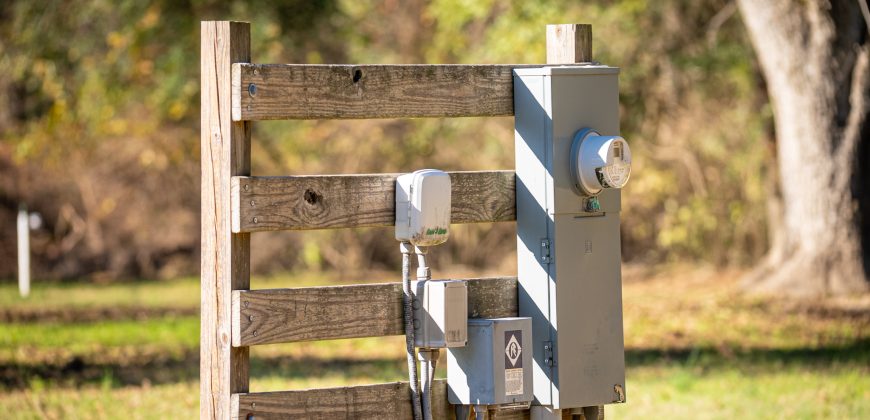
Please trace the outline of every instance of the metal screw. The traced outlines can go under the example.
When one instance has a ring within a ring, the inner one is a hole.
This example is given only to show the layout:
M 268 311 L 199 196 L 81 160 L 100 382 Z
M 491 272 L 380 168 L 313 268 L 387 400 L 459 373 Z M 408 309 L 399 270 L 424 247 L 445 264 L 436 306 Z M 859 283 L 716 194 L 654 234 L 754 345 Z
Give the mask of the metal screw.
M 255 84 L 251 83 L 250 85 L 249 83 L 248 91 L 250 96 L 253 97 L 255 96 L 257 92 L 257 88 Z
M 258 331 L 256 330 L 253 331 L 253 336 L 257 336 L 258 335 Z
M 244 305 L 246 308 L 249 307 L 249 301 L 244 301 Z
M 256 223 L 254 224 L 258 223 L 258 218 L 256 217 L 253 218 L 253 223 Z
M 249 321 L 253 321 L 254 320 L 254 316 L 252 315 L 251 315 L 247 318 L 249 318 Z
M 251 199 L 250 204 L 253 208 L 255 206 L 255 202 L 256 201 L 252 200 Z
M 244 186 L 244 190 L 247 191 L 249 191 L 250 188 L 248 184 L 245 184 Z

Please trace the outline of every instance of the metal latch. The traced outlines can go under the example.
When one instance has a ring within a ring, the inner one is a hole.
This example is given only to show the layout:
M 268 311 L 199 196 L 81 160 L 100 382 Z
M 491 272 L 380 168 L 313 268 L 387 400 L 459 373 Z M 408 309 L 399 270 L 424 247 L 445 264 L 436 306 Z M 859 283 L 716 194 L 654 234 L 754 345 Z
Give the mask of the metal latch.
M 555 366 L 555 362 L 553 348 L 553 343 L 550 341 L 546 341 L 544 344 L 544 363 L 549 367 Z
M 549 239 L 541 239 L 541 261 L 546 264 L 549 264 L 551 261 L 551 245 Z

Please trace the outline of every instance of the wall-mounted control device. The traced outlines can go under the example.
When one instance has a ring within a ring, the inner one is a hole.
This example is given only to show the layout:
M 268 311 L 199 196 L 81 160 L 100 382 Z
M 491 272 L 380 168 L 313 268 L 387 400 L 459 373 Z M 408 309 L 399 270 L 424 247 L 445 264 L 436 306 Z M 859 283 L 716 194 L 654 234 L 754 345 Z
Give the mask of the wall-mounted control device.
M 438 245 L 448 240 L 451 217 L 451 182 L 449 174 L 440 170 L 430 169 L 424 169 L 407 174 L 400 175 L 397 179 L 396 186 L 396 213 L 395 234 L 396 240 L 409 242 L 416 246 L 421 247 Z
M 532 325 L 530 318 L 514 318 L 474 319 L 468 320 L 468 343 L 465 347 L 448 349 L 447 360 L 448 388 L 448 401 L 455 405 L 466 405 L 485 406 L 489 409 L 527 408 L 533 397 L 532 380 Z
M 532 318 L 533 373 L 535 405 L 554 411 L 594 406 L 625 401 L 625 374 L 621 286 L 621 261 L 619 219 L 621 204 L 620 191 L 630 176 L 631 153 L 625 140 L 619 136 L 618 68 L 599 65 L 572 65 L 514 69 L 519 315 Z

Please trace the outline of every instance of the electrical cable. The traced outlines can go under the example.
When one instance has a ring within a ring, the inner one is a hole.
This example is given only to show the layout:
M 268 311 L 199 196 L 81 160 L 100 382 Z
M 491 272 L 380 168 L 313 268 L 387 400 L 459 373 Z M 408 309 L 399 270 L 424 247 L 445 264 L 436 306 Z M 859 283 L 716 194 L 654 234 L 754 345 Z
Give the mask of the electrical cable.
M 419 353 L 422 369 L 423 382 L 422 391 L 422 404 L 424 420 L 433 420 L 432 413 L 432 398 L 431 394 L 437 360 L 440 354 L 439 349 L 435 348 L 429 349 L 421 349 Z
M 411 290 L 410 270 L 411 258 L 410 260 L 411 246 L 409 242 L 401 242 L 400 247 L 403 257 L 402 271 L 403 283 L 403 297 L 404 319 L 406 342 L 406 348 L 413 413 L 414 420 L 423 420 L 422 415 L 422 407 L 420 399 L 419 385 L 417 373 L 417 365 L 415 356 L 413 296 Z
M 432 420 L 431 399 L 431 387 L 434 375 L 434 367 L 432 363 L 432 352 L 436 350 L 425 348 L 421 348 L 418 354 L 421 362 L 422 402 L 422 412 L 424 420 Z M 426 261 L 426 256 L 427 248 L 415 246 L 414 251 L 418 258 L 417 281 L 430 281 L 431 273 Z
M 430 392 L 431 384 L 428 379 L 431 375 L 430 371 L 431 365 L 429 359 L 429 354 L 428 349 L 420 349 L 418 353 L 421 365 L 422 399 L 422 411 L 424 420 L 431 420 L 432 417 L 431 412 L 431 407 Z

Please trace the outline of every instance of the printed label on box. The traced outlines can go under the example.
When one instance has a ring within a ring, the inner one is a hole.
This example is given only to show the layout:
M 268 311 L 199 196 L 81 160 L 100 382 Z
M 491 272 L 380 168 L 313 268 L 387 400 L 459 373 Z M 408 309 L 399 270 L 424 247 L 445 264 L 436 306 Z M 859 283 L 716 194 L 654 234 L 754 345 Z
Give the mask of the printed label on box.
M 516 368 L 512 369 L 505 369 L 505 395 L 522 395 L 524 387 L 523 386 L 523 368 Z
M 524 387 L 523 381 L 522 344 L 522 330 L 505 331 L 505 360 L 504 364 L 505 370 L 505 391 L 506 395 L 522 395 Z

